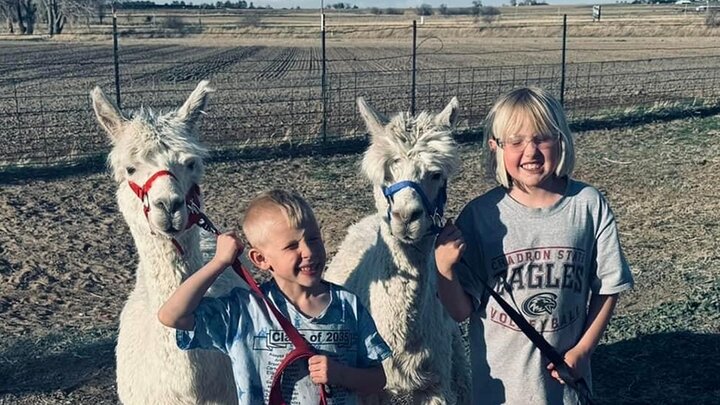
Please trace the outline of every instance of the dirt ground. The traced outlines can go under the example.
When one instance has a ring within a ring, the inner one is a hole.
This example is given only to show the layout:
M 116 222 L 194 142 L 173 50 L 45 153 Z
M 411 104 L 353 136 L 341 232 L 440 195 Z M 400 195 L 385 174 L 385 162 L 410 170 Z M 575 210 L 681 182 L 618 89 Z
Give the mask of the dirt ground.
M 717 183 L 720 172 L 720 117 L 711 117 L 580 133 L 577 138 L 578 161 L 575 177 L 598 187 L 607 196 L 617 216 L 624 248 L 636 280 L 635 290 L 623 296 L 607 335 L 593 359 L 598 403 L 717 403 L 720 393 L 717 365 L 720 361 L 720 268 Z M 0 404 L 116 404 L 114 381 L 114 343 L 119 312 L 133 285 L 137 253 L 127 227 L 117 209 L 114 195 L 116 184 L 106 172 L 43 179 L 33 179 L 2 185 L 0 196 Z M 374 210 L 369 184 L 359 175 L 359 154 L 209 164 L 203 187 L 208 213 L 222 229 L 238 228 L 246 201 L 260 190 L 275 187 L 291 188 L 306 196 L 317 212 L 330 255 L 336 250 L 348 226 Z M 480 169 L 481 154 L 479 144 L 464 144 L 462 150 L 463 170 L 450 185 L 448 214 L 454 217 L 465 202 L 492 186 Z

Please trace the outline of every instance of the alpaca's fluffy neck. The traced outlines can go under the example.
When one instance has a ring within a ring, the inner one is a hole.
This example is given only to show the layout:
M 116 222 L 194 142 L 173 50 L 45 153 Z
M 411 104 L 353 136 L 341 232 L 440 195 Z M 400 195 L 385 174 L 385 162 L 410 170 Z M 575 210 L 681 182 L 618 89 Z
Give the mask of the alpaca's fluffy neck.
M 435 277 L 429 277 L 431 270 L 427 264 L 431 256 L 434 240 L 434 236 L 430 235 L 412 244 L 403 243 L 393 236 L 389 224 L 385 221 L 381 221 L 380 231 L 380 235 L 388 247 L 394 263 L 396 267 L 394 269 L 398 274 L 411 280 L 417 280 L 416 292 L 419 297 L 434 289 L 435 281 Z
M 402 243 L 392 236 L 387 222 L 381 221 L 380 234 L 388 249 L 393 262 L 391 268 L 386 270 L 393 272 L 390 276 L 402 282 L 392 284 L 392 293 L 388 298 L 392 303 L 385 303 L 392 306 L 393 327 L 389 329 L 393 331 L 394 335 L 388 337 L 392 342 L 395 348 L 402 347 L 406 350 L 422 347 L 423 338 L 422 334 L 409 332 L 423 330 L 426 326 L 428 315 L 434 311 L 426 306 L 440 305 L 435 299 L 437 278 L 435 272 L 429 267 L 434 241 L 434 236 L 428 236 L 412 245 Z
M 157 310 L 186 278 L 202 265 L 199 244 L 199 236 L 197 226 L 187 230 L 175 238 L 184 250 L 184 255 L 180 254 L 171 239 L 159 234 L 152 234 L 148 222 L 143 213 L 139 199 L 130 193 L 119 191 L 118 196 L 118 203 L 121 211 L 129 227 L 139 254 L 139 262 L 137 270 L 137 288 L 145 292 L 148 306 L 153 311 Z

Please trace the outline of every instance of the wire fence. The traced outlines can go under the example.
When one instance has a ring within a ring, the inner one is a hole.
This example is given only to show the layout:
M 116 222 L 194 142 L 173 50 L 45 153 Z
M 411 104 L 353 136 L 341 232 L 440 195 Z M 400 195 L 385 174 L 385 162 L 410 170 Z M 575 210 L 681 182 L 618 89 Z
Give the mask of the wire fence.
M 0 137 L 7 147 L 0 150 L 0 168 L 43 167 L 72 164 L 106 155 L 110 145 L 96 124 L 88 94 L 97 84 L 109 95 L 120 98 L 124 111 L 144 106 L 169 109 L 179 106 L 200 79 L 209 79 L 216 90 L 201 128 L 204 140 L 215 152 L 265 153 L 273 149 L 291 150 L 332 148 L 343 142 L 364 142 L 367 133 L 354 105 L 361 95 L 387 115 L 402 111 L 439 110 L 455 95 L 461 103 L 460 130 L 476 131 L 496 97 L 517 86 L 534 85 L 546 88 L 563 100 L 571 122 L 603 121 L 656 108 L 691 108 L 712 103 L 719 98 L 720 45 L 685 42 L 671 46 L 657 42 L 654 48 L 637 41 L 589 45 L 573 35 L 573 25 L 554 24 L 541 42 L 527 37 L 523 41 L 491 35 L 472 47 L 457 39 L 457 27 L 434 26 L 432 30 L 405 25 L 392 27 L 403 40 L 379 46 L 371 41 L 354 41 L 352 35 L 368 27 L 330 27 L 326 33 L 329 44 L 275 45 L 243 43 L 199 44 L 191 42 L 139 40 L 131 35 L 120 37 L 120 47 L 113 49 L 111 41 L 79 42 L 50 42 L 6 41 L 0 44 Z M 417 35 L 417 45 L 409 46 L 411 35 Z M 484 36 L 491 26 L 475 32 Z M 511 48 L 503 47 L 503 42 L 516 42 Z

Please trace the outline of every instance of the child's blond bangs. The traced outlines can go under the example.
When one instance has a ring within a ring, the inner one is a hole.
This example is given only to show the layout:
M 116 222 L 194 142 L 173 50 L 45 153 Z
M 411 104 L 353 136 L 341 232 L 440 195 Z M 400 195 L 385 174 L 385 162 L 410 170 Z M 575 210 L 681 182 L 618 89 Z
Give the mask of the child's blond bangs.
M 282 190 L 275 189 L 261 193 L 250 202 L 243 221 L 243 232 L 251 245 L 258 245 L 264 240 L 266 235 L 262 218 L 267 217 L 270 212 L 278 210 L 286 217 L 289 226 L 296 229 L 303 228 L 309 225 L 317 222 L 311 207 L 303 198 L 294 193 Z

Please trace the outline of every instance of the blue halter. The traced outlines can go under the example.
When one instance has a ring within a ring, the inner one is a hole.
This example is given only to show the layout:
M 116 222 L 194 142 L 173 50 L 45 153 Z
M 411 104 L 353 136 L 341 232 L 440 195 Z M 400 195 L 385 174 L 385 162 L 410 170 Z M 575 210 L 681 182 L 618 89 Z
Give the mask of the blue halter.
M 428 198 L 418 183 L 408 180 L 404 180 L 381 189 L 388 202 L 387 218 L 389 222 L 391 218 L 391 208 L 393 201 L 393 195 L 405 188 L 412 188 L 418 193 L 422 200 L 425 211 L 432 221 L 432 225 L 430 229 L 433 234 L 439 233 L 443 226 L 444 207 L 447 200 L 447 183 L 445 182 L 439 191 L 436 199 L 435 204 L 431 204 Z

